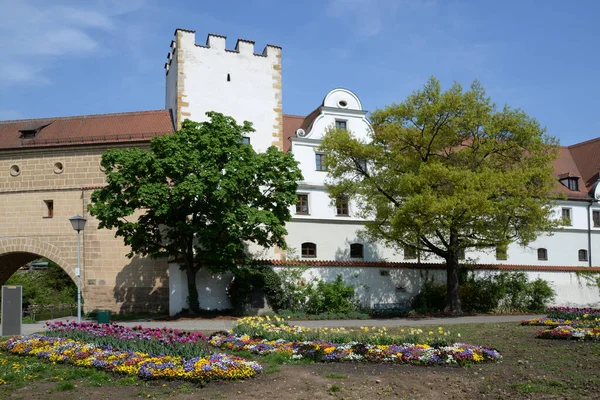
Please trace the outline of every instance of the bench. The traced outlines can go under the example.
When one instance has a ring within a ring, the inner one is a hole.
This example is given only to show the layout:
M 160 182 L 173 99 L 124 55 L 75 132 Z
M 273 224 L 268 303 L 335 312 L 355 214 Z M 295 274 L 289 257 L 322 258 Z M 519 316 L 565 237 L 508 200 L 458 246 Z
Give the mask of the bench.
M 373 315 L 378 316 L 392 315 L 396 314 L 400 314 L 408 312 L 408 308 L 406 302 L 399 302 L 397 303 L 377 303 L 373 305 Z

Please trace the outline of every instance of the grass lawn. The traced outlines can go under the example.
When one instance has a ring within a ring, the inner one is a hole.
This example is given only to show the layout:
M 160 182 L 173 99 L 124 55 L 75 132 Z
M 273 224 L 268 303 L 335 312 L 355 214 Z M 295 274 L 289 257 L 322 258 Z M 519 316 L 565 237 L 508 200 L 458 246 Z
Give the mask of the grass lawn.
M 499 363 L 484 363 L 465 368 L 457 367 L 435 367 L 358 363 L 318 363 L 296 362 L 277 354 L 261 357 L 246 353 L 238 354 L 260 362 L 265 368 L 264 372 L 255 378 L 234 382 L 210 382 L 205 387 L 182 382 L 158 381 L 143 382 L 136 378 L 116 376 L 103 372 L 46 363 L 33 358 L 0 355 L 0 376 L 6 383 L 0 385 L 0 398 L 46 399 L 51 398 L 71 399 L 80 398 L 94 399 L 155 398 L 277 398 L 281 399 L 382 398 L 497 398 L 511 399 L 516 398 L 600 398 L 600 343 L 535 339 L 536 332 L 542 327 L 520 326 L 516 323 L 494 324 L 444 325 L 444 329 L 461 333 L 461 339 L 466 343 L 491 346 L 503 352 L 503 361 Z M 426 326 L 421 328 L 427 332 L 438 327 Z M 402 328 L 390 328 L 389 334 Z

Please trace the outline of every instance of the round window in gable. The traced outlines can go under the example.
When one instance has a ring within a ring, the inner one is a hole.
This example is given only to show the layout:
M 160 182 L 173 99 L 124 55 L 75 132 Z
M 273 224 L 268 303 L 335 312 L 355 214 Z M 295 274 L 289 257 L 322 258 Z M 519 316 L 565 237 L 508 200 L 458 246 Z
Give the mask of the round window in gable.
M 341 100 L 338 102 L 338 106 L 342 108 L 346 108 L 348 107 L 348 103 L 344 100 Z
M 64 167 L 62 163 L 58 162 L 54 164 L 54 173 L 59 174 L 60 174 L 64 171 Z
M 18 165 L 12 165 L 10 168 L 10 172 L 11 176 L 15 177 L 19 175 L 20 173 L 20 169 Z

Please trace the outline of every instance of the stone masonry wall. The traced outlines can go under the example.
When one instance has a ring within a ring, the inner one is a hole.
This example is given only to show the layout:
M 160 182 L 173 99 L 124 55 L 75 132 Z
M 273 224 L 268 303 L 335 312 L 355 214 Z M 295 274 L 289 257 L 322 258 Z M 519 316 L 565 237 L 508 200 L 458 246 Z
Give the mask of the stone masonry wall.
M 98 221 L 86 212 L 94 187 L 102 186 L 105 182 L 104 173 L 100 167 L 101 155 L 109 146 L 81 146 L 83 147 L 27 149 L 0 152 L 0 285 L 18 268 L 35 257 L 43 256 L 57 262 L 76 282 L 75 269 L 77 265 L 77 234 L 67 219 L 79 213 L 89 219 L 82 235 L 82 285 L 85 311 L 108 308 L 114 312 L 163 311 L 168 308 L 168 269 L 166 261 L 137 258 L 127 259 L 128 248 L 124 246 L 122 238 L 115 238 L 112 231 L 98 228 Z M 48 201 L 53 201 L 53 216 L 48 215 Z

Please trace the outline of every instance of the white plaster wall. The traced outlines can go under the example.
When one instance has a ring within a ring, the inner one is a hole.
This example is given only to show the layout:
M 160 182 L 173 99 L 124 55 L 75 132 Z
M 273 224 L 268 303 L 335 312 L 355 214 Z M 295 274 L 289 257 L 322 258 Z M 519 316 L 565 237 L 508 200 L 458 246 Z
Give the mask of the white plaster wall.
M 364 258 L 360 261 L 369 261 L 386 260 L 390 261 L 395 258 L 396 254 L 393 250 L 387 249 L 376 243 L 367 242 L 360 238 L 359 232 L 364 226 L 360 223 L 329 223 L 302 221 L 292 221 L 287 224 L 288 235 L 286 239 L 288 246 L 293 249 L 292 254 L 300 259 L 301 255 L 301 244 L 305 242 L 311 242 L 317 244 L 317 257 L 310 259 L 325 260 L 350 260 L 350 244 L 355 243 L 362 243 L 364 247 Z
M 373 308 L 375 304 L 384 303 L 408 303 L 419 291 L 425 279 L 431 279 L 440 283 L 445 283 L 445 270 L 424 270 L 401 268 L 347 267 L 312 267 L 303 272 L 303 278 L 309 281 L 316 279 L 320 279 L 328 281 L 335 280 L 339 274 L 345 282 L 354 286 L 357 299 L 363 307 Z M 572 272 L 525 271 L 530 281 L 540 278 L 548 281 L 556 292 L 556 299 L 549 305 L 562 305 L 582 307 L 600 307 L 600 297 L 598 288 L 589 286 Z M 227 274 L 222 277 L 211 277 L 205 274 L 197 281 L 199 291 L 201 308 L 210 310 L 230 308 L 230 304 L 225 288 L 231 281 L 231 275 Z M 185 301 L 188 292 L 185 286 L 185 276 L 181 274 L 177 266 L 172 264 L 170 268 L 170 287 L 171 291 L 170 304 L 170 312 L 172 316 L 188 306 Z M 481 277 L 491 274 L 497 274 L 498 271 L 477 270 L 476 274 Z M 274 270 L 278 272 L 287 267 L 275 267 Z
M 227 287 L 231 283 L 233 276 L 231 273 L 220 274 L 210 274 L 206 269 L 202 269 L 197 273 L 196 282 L 199 298 L 200 308 L 206 310 L 220 310 L 231 309 L 232 307 L 227 294 Z M 183 309 L 188 309 L 187 299 L 188 295 L 187 278 L 184 271 L 180 270 L 179 265 L 174 263 L 169 263 L 169 288 L 170 292 L 169 305 L 169 311 L 170 315 L 175 315 Z
M 256 132 L 249 135 L 253 148 L 259 152 L 265 151 L 274 141 L 273 133 L 277 126 L 281 115 L 281 88 L 274 76 L 280 76 L 280 48 L 268 46 L 266 56 L 254 54 L 254 45 L 250 43 L 240 42 L 239 53 L 226 49 L 225 38 L 211 36 L 210 48 L 195 45 L 195 33 L 181 32 L 181 47 L 177 50 L 183 58 L 183 67 L 179 66 L 180 83 L 185 89 L 185 102 L 190 103 L 187 107 L 181 104 L 182 117 L 198 121 L 206 121 L 206 111 L 215 111 L 234 117 L 239 124 L 246 120 L 252 122 Z M 167 79 L 167 93 L 171 93 L 173 89 L 168 85 L 172 82 Z M 228 73 L 232 81 L 227 81 Z M 167 107 L 172 102 L 167 101 Z

